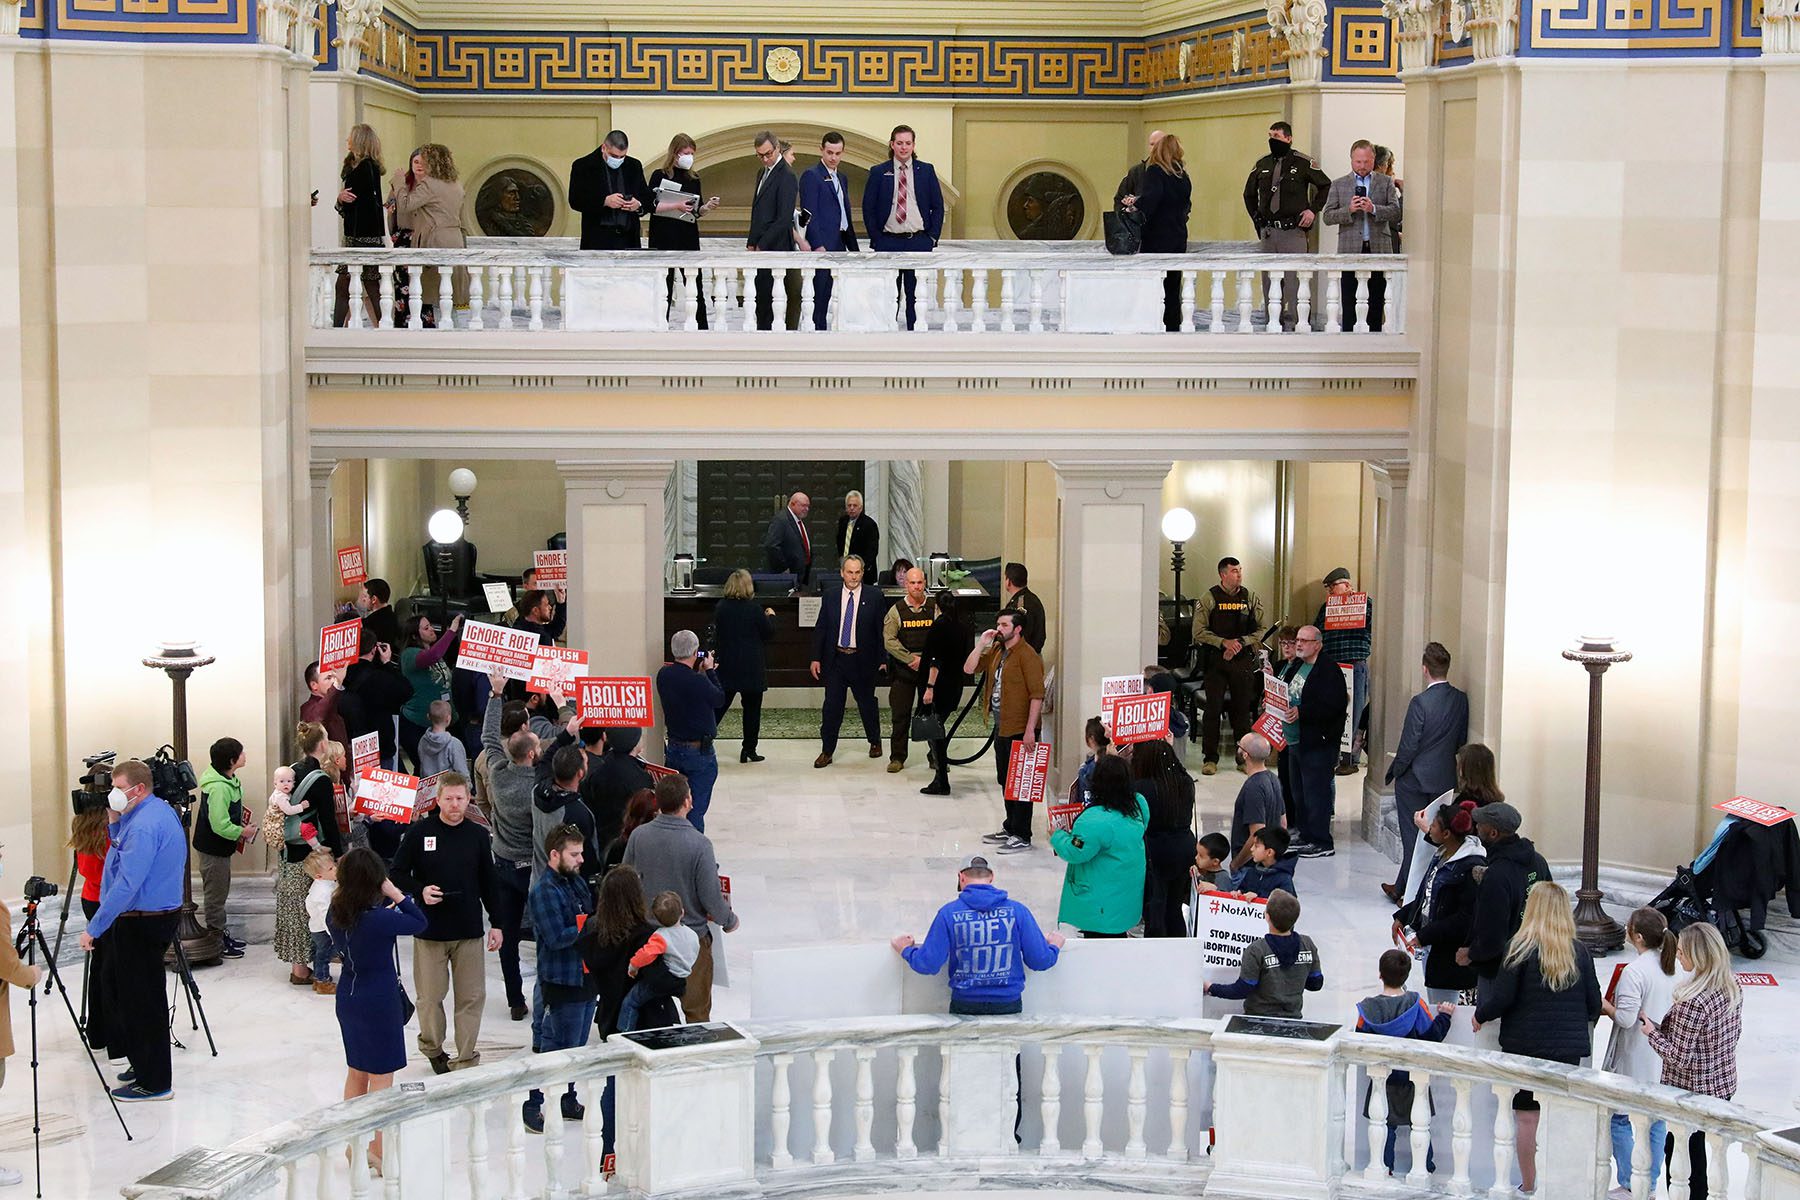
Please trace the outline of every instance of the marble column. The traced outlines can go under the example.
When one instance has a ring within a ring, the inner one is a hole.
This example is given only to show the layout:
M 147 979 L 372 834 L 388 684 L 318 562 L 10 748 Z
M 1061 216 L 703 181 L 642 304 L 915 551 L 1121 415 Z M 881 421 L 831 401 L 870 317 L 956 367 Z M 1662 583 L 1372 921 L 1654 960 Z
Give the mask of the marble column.
M 885 556 L 889 562 L 902 554 L 915 562 L 921 562 L 930 548 L 925 546 L 921 465 L 917 459 L 888 461 L 886 477 L 887 520 L 885 542 L 888 548 Z
M 927 555 L 935 551 L 950 552 L 950 464 L 946 461 L 934 461 L 921 462 L 922 551 Z
M 298 611 L 307 619 L 296 622 L 295 636 L 300 663 L 310 662 L 317 654 L 319 629 L 330 622 L 339 581 L 334 537 L 331 490 L 333 477 L 339 465 L 339 459 L 309 459 L 309 493 L 308 528 L 310 539 L 309 569 L 306 578 L 312 595 L 299 598 Z
M 1394 751 L 1410 697 L 1420 684 L 1417 666 L 1426 638 L 1409 624 L 1415 606 L 1406 603 L 1408 580 L 1406 568 L 1406 513 L 1410 466 L 1404 459 L 1375 464 L 1377 559 L 1373 589 L 1375 608 L 1369 703 L 1370 711 L 1365 753 L 1368 765 L 1363 794 L 1363 836 L 1380 851 L 1398 860 L 1400 846 L 1390 786 L 1383 782 Z
M 1058 693 L 1053 735 L 1060 786 L 1067 787 L 1083 756 L 1082 733 L 1087 716 L 1098 713 L 1100 677 L 1131 672 L 1154 660 L 1157 631 L 1158 564 L 1162 488 L 1173 461 L 1054 462 L 1060 503 L 1060 644 L 1055 661 Z
M 672 558 L 679 553 L 697 554 L 697 505 L 698 461 L 690 459 L 676 461 L 665 489 L 664 538 L 665 558 Z
M 596 674 L 652 675 L 668 656 L 663 636 L 664 558 L 668 483 L 676 464 L 670 460 L 593 460 L 557 460 L 565 485 L 570 578 L 569 645 L 589 650 L 591 670 Z M 646 733 L 646 744 L 660 744 L 660 711 L 656 729 Z

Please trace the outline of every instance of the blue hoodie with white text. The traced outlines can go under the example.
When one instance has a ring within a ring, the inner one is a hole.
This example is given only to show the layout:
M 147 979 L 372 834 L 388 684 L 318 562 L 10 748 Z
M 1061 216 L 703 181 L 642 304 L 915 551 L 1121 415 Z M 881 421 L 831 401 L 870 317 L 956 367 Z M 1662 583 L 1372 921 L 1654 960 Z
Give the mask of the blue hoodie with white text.
M 923 943 L 905 948 L 901 955 L 916 973 L 933 976 L 949 962 L 949 986 L 954 997 L 983 1003 L 1017 1001 L 1023 992 L 1025 970 L 1046 971 L 1058 961 L 1058 950 L 1046 941 L 1032 913 L 1023 905 L 1010 900 L 1005 891 L 985 882 L 965 886 L 957 898 L 939 910 Z

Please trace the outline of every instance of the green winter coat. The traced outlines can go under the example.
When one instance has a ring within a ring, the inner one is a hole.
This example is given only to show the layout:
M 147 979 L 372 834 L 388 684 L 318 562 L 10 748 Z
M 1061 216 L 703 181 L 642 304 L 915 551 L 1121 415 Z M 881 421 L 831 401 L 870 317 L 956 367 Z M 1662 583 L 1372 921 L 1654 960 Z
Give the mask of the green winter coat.
M 1141 921 L 1147 862 L 1144 840 L 1150 813 L 1144 796 L 1137 795 L 1138 814 L 1134 819 L 1100 806 L 1090 806 L 1077 816 L 1070 830 L 1055 830 L 1050 837 L 1054 853 L 1067 863 L 1058 920 L 1084 931 L 1115 934 L 1127 932 Z

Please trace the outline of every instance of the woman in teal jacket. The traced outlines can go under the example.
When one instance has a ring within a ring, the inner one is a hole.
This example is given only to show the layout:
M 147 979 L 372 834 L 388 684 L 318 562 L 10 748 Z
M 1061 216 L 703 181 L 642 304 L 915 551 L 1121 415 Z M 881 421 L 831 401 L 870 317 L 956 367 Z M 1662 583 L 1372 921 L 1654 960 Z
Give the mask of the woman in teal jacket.
M 1058 921 L 1075 926 L 1086 937 L 1122 937 L 1141 921 L 1146 872 L 1145 834 L 1150 816 L 1146 800 L 1135 793 L 1124 758 L 1105 756 L 1096 761 L 1090 784 L 1091 803 L 1076 818 L 1069 830 L 1055 830 L 1051 836 L 1052 851 L 1067 863 Z

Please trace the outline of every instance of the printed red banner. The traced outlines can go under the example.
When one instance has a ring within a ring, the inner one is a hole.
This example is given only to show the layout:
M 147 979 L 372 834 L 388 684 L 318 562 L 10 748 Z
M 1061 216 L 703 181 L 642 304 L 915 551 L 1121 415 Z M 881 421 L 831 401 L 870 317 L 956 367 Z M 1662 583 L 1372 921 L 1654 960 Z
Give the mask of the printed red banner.
M 632 727 L 645 728 L 653 724 L 651 697 L 651 680 L 647 677 L 581 677 L 574 680 L 577 703 L 582 726 L 613 728 Z
M 657 779 L 679 775 L 679 771 L 662 765 L 640 760 L 640 765 L 643 766 L 654 782 Z
M 1281 750 L 1286 748 L 1284 725 L 1280 718 L 1271 713 L 1266 712 L 1252 725 L 1252 731 L 1257 733 L 1265 739 L 1273 750 Z
M 352 738 L 350 749 L 352 760 L 352 775 L 359 777 L 368 770 L 380 768 L 379 734 L 375 732 L 372 732 Z
M 567 550 L 540 550 L 533 553 L 533 562 L 537 586 L 542 590 L 567 585 Z
M 1169 735 L 1170 693 L 1155 693 L 1147 695 L 1120 698 L 1114 703 L 1111 736 L 1115 744 L 1126 745 L 1160 739 Z
M 1050 805 L 1048 809 L 1049 824 L 1052 830 L 1071 830 L 1075 818 L 1086 808 L 1085 804 L 1077 802 L 1075 803 L 1062 803 Z
M 339 549 L 337 553 L 340 579 L 343 585 L 361 584 L 368 581 L 363 546 L 357 545 Z
M 1740 796 L 1711 806 L 1716 810 L 1753 821 L 1764 826 L 1774 826 L 1795 816 L 1792 811 L 1779 806 L 1763 803 L 1744 796 Z
M 1324 630 L 1364 629 L 1368 619 L 1368 598 L 1366 592 L 1352 592 L 1340 596 L 1327 595 L 1324 606 L 1325 612 Z
M 537 633 L 472 621 L 465 623 L 458 648 L 457 668 L 484 672 L 497 669 L 511 679 L 522 681 L 530 680 L 540 642 Z
M 544 694 L 554 691 L 568 697 L 574 693 L 576 680 L 587 672 L 589 656 L 587 651 L 540 645 L 536 648 L 532 674 L 526 683 L 527 691 Z
M 362 625 L 360 618 L 324 627 L 320 635 L 318 659 L 318 671 L 323 674 L 342 669 L 357 661 L 361 652 L 360 638 Z
M 435 809 L 442 778 L 448 772 L 441 772 L 420 780 L 416 792 L 414 810 L 416 814 L 422 814 Z
M 376 767 L 359 775 L 353 809 L 355 813 L 375 819 L 409 823 L 413 818 L 419 782 L 417 777 Z
M 1030 751 L 1026 751 L 1023 742 L 1013 742 L 1004 792 L 1005 801 L 1040 803 L 1045 801 L 1052 746 L 1045 742 L 1037 742 Z
M 1778 982 L 1772 974 L 1756 972 L 1735 972 L 1735 980 L 1741 986 L 1755 986 L 1778 987 Z

